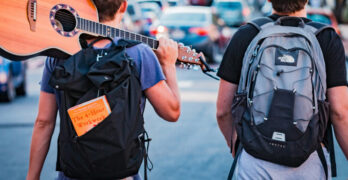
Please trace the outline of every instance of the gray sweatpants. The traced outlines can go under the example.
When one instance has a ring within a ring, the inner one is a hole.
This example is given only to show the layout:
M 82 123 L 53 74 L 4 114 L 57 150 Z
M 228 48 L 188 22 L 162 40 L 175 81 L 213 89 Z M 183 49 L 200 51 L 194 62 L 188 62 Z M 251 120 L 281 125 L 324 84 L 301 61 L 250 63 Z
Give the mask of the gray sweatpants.
M 316 151 L 312 153 L 309 157 L 300 167 L 294 168 L 276 164 L 270 162 L 255 158 L 243 150 L 240 155 L 237 164 L 236 172 L 233 179 L 242 180 L 295 180 L 325 180 L 325 173 L 322 164 Z M 329 154 L 325 148 L 323 148 L 324 153 L 328 166 L 328 171 L 329 175 L 328 179 L 331 180 L 331 167 Z

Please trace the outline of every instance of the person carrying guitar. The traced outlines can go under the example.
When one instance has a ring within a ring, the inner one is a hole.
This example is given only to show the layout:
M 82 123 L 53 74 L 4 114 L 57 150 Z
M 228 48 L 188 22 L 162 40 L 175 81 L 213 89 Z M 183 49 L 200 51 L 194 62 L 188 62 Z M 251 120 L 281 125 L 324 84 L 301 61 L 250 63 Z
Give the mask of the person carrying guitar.
M 176 122 L 180 115 L 180 98 L 176 75 L 175 63 L 178 56 L 178 44 L 172 40 L 164 38 L 159 39 L 159 48 L 154 52 L 146 45 L 140 44 L 127 49 L 127 54 L 134 59 L 137 69 L 139 73 L 141 88 L 143 92 L 141 105 L 141 109 L 144 110 L 146 97 L 150 102 L 159 116 L 165 120 L 171 122 Z M 41 83 L 41 90 L 39 100 L 39 108 L 37 117 L 35 123 L 31 143 L 29 169 L 27 175 L 27 180 L 35 180 L 40 179 L 41 171 L 48 152 L 52 135 L 55 128 L 57 112 L 59 108 L 57 104 L 57 91 L 51 87 L 48 83 L 57 60 L 49 57 L 46 61 Z M 93 0 L 99 13 L 99 19 L 101 23 L 112 26 L 117 27 L 120 23 L 127 8 L 127 0 Z M 97 48 L 102 48 L 109 44 L 110 40 L 100 40 L 93 46 Z M 69 179 L 61 172 L 58 172 L 58 180 Z M 137 174 L 129 178 L 137 179 L 141 178 Z M 115 43 L 119 38 L 115 38 Z

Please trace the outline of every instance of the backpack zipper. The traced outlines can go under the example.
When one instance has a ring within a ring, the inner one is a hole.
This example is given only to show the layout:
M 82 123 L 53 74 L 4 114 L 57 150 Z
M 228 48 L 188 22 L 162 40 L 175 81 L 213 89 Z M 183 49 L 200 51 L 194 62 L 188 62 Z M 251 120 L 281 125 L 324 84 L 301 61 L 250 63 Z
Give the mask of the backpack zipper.
M 249 61 L 248 66 L 248 70 L 246 78 L 246 83 L 247 81 L 248 83 L 249 73 L 250 75 L 250 70 L 251 66 L 258 54 L 260 46 L 260 44 L 257 44 L 257 45 L 252 54 L 252 56 L 250 60 Z M 247 83 L 245 84 L 245 88 L 247 87 Z

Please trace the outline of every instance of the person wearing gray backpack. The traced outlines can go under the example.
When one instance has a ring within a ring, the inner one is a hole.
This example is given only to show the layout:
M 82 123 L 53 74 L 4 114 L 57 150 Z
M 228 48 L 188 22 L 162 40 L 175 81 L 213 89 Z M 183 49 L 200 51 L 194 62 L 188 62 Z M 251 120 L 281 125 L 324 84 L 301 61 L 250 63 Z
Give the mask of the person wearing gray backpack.
M 272 4 L 274 12 L 271 16 L 254 20 L 239 28 L 233 37 L 224 55 L 217 75 L 221 78 L 217 103 L 217 119 L 219 127 L 227 142 L 235 159 L 232 165 L 228 179 L 232 179 L 233 175 L 237 179 L 330 179 L 336 175 L 331 126 L 332 125 L 339 144 L 348 159 L 348 96 L 344 48 L 340 38 L 330 26 L 313 22 L 306 18 L 306 9 L 307 0 L 269 0 Z

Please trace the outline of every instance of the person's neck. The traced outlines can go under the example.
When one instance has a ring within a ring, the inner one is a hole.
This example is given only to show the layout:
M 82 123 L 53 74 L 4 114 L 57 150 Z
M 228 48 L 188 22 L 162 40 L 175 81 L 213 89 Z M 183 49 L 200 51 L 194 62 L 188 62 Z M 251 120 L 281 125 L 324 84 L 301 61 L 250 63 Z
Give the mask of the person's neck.
M 106 45 L 110 43 L 110 41 L 108 40 L 101 40 L 97 42 L 94 45 L 94 47 L 101 48 L 105 47 Z M 113 20 L 111 21 L 102 22 L 102 24 L 113 27 L 118 28 L 120 24 L 121 23 L 116 22 L 118 21 Z M 87 40 L 87 42 L 88 44 L 92 42 L 92 41 L 96 39 L 94 38 L 92 39 Z
M 297 11 L 293 13 L 286 13 L 278 12 L 274 10 L 273 9 L 273 14 L 275 14 L 283 16 L 290 16 L 301 17 L 305 17 L 307 16 L 307 12 L 305 8 L 299 11 Z
M 102 24 L 113 27 L 118 28 L 119 28 L 120 24 L 115 22 L 116 21 L 108 21 L 106 22 L 102 22 Z

